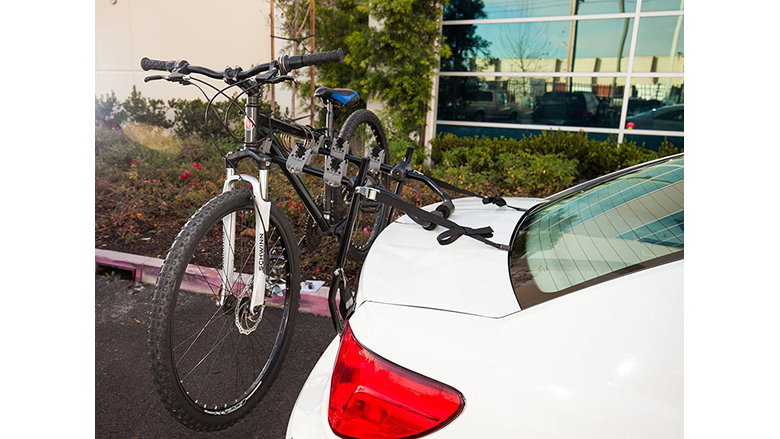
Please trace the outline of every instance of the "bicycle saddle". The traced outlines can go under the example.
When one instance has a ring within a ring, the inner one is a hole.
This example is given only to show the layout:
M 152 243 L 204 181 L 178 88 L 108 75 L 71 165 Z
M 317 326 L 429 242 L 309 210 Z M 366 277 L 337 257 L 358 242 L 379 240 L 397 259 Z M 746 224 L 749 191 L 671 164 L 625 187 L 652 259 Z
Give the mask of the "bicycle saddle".
M 320 87 L 315 90 L 314 95 L 328 101 L 341 104 L 350 108 L 355 107 L 360 102 L 360 98 L 357 92 L 349 89 L 337 88 Z

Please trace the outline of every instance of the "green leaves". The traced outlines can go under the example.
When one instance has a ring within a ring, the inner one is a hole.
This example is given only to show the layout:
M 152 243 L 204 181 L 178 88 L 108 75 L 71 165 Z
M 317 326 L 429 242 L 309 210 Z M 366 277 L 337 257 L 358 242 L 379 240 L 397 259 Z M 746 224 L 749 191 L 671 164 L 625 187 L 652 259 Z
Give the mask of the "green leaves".
M 345 63 L 317 66 L 318 82 L 323 86 L 348 88 L 358 91 L 364 104 L 368 98 L 380 99 L 384 104 L 385 127 L 390 138 L 410 139 L 422 137 L 424 120 L 430 105 L 433 75 L 439 61 L 439 49 L 436 43 L 440 35 L 439 24 L 444 2 L 428 0 L 330 0 L 323 3 L 317 2 L 316 51 L 334 50 L 340 47 L 345 51 Z M 369 16 L 379 24 L 373 27 L 369 25 Z M 338 120 L 347 118 L 344 113 Z

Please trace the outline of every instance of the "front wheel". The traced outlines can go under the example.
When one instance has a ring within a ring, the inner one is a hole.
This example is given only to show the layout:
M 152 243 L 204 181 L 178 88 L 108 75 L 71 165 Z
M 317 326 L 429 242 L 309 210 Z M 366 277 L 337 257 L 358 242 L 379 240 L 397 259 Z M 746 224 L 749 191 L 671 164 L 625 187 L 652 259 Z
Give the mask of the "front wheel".
M 389 150 L 385 132 L 380 120 L 372 111 L 361 109 L 348 116 L 338 136 L 349 141 L 351 154 L 361 157 L 369 157 L 373 148 L 379 148 L 383 153 L 382 164 L 389 165 Z M 357 261 L 364 260 L 370 247 L 387 222 L 388 209 L 380 203 L 363 199 L 359 207 L 359 215 L 352 232 L 348 253 L 350 259 Z M 326 185 L 325 191 L 331 191 L 330 198 L 346 204 L 341 210 L 346 216 L 353 194 L 344 193 L 341 188 L 332 188 Z M 390 184 L 388 174 L 380 172 L 368 173 L 366 185 L 388 189 Z M 350 173 L 356 175 L 358 170 L 354 169 Z
M 152 305 L 148 343 L 152 374 L 159 394 L 168 411 L 184 425 L 195 430 L 210 431 L 227 428 L 245 417 L 267 392 L 279 371 L 290 344 L 297 314 L 300 290 L 299 259 L 294 233 L 280 209 L 273 203 L 264 248 L 266 279 L 264 300 L 255 301 L 263 305 L 249 310 L 254 274 L 256 222 L 262 220 L 256 213 L 251 193 L 246 190 L 235 190 L 219 195 L 211 200 L 190 218 L 170 249 L 159 276 Z M 234 260 L 233 281 L 226 282 L 223 267 L 223 219 L 235 215 L 235 238 L 231 250 Z

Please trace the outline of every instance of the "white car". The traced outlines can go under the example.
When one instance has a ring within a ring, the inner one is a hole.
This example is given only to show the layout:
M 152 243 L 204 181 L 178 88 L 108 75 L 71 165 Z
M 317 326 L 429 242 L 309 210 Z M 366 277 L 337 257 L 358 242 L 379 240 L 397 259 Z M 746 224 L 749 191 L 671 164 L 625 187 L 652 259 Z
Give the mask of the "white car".
M 629 168 L 578 186 L 546 199 L 506 198 L 509 206 L 530 209 L 526 212 L 483 203 L 477 198 L 457 199 L 451 221 L 473 228 L 489 226 L 494 230 L 491 241 L 510 245 L 511 251 L 500 250 L 465 236 L 448 245 L 440 245 L 436 238 L 443 228 L 428 232 L 405 216 L 394 222 L 377 238 L 365 261 L 357 294 L 357 307 L 343 331 L 324 352 L 301 391 L 288 424 L 288 439 L 345 438 L 683 438 L 684 157 L 680 155 Z

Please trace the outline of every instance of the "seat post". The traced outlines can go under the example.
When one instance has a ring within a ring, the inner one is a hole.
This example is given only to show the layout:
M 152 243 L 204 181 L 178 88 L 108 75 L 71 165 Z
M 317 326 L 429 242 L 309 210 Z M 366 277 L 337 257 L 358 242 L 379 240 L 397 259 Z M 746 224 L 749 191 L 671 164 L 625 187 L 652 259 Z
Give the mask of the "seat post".
M 334 122 L 333 103 L 328 99 L 323 98 L 323 102 L 325 103 L 327 111 L 326 122 L 326 126 L 327 132 L 329 136 L 335 136 L 336 134 L 334 130 Z

